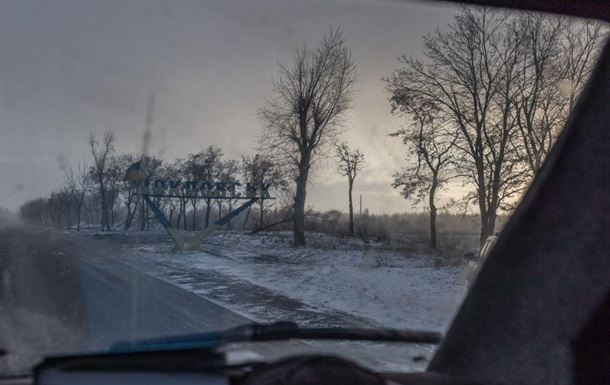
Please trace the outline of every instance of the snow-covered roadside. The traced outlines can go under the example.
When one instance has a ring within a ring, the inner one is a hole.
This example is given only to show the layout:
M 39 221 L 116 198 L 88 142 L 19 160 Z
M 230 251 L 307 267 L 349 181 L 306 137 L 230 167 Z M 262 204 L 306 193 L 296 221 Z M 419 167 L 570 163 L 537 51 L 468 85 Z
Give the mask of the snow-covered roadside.
M 316 313 L 322 314 L 335 312 L 352 316 L 354 325 L 414 328 L 443 331 L 448 325 L 463 297 L 464 285 L 460 279 L 461 267 L 435 267 L 433 258 L 425 255 L 403 255 L 391 251 L 379 244 L 367 244 L 358 240 L 346 240 L 320 234 L 310 235 L 308 248 L 294 249 L 290 247 L 289 238 L 285 233 L 273 233 L 251 236 L 240 233 L 227 232 L 218 234 L 205 240 L 202 253 L 173 254 L 168 252 L 169 244 L 128 246 L 132 252 L 156 267 L 151 273 L 196 293 L 212 299 L 233 310 L 259 321 L 270 321 L 280 319 L 295 319 L 300 321 Z M 287 314 L 286 307 L 274 309 L 273 300 L 247 305 L 237 297 L 257 295 L 257 290 L 263 290 L 260 296 L 289 298 L 305 304 L 294 311 L 304 314 Z

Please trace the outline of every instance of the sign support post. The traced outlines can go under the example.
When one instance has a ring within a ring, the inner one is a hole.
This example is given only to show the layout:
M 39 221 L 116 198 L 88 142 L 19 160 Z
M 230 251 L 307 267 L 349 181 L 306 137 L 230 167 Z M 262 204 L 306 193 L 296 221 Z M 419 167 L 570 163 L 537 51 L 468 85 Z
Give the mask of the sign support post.
M 269 184 L 261 182 L 260 186 L 249 183 L 245 185 L 245 194 L 236 192 L 236 187 L 243 185 L 238 182 L 228 183 L 219 182 L 214 184 L 207 181 L 200 183 L 193 181 L 186 181 L 182 187 L 178 187 L 182 182 L 176 181 L 155 180 L 151 195 L 148 178 L 142 184 L 141 169 L 141 162 L 135 162 L 126 171 L 124 179 L 138 183 L 137 189 L 138 193 L 171 237 L 175 243 L 174 252 L 195 251 L 200 250 L 200 244 L 201 240 L 213 233 L 259 200 L 273 199 L 268 192 Z M 188 238 L 184 238 L 149 197 L 168 198 L 176 198 L 228 200 L 248 200 L 212 224 Z

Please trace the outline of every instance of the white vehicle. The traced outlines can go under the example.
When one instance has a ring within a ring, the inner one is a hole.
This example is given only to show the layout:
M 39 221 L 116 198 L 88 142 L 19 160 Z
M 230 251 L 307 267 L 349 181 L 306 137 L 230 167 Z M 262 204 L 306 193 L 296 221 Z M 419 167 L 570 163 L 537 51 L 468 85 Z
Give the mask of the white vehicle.
M 499 236 L 495 235 L 487 238 L 484 243 L 480 250 L 477 261 L 469 261 L 464 274 L 468 287 L 471 287 L 483 263 L 489 254 L 489 253 L 497 241 L 498 237 Z

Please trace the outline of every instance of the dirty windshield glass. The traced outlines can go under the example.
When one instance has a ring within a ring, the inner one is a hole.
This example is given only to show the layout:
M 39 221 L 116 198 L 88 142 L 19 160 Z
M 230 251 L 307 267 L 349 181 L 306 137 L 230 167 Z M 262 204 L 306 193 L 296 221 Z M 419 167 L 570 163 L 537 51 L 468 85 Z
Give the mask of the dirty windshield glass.
M 602 23 L 540 14 L 462 7 L 450 4 L 337 0 L 329 1 L 54 1 L 0 1 L 0 376 L 26 374 L 48 354 L 104 350 L 119 342 L 224 329 L 253 322 L 293 321 L 303 326 L 391 328 L 444 332 L 481 266 L 480 248 L 490 236 L 497 236 L 545 159 L 582 91 L 607 34 Z M 423 370 L 436 346 L 350 343 L 280 344 L 249 347 L 266 355 L 325 349 L 377 368 Z

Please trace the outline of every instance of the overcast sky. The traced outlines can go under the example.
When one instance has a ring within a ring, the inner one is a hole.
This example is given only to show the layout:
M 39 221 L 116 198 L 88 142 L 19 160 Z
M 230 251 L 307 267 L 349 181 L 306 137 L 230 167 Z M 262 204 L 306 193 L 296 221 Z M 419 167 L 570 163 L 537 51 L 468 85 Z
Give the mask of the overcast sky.
M 392 172 L 403 164 L 404 151 L 398 140 L 386 136 L 406 121 L 392 116 L 381 79 L 398 66 L 397 56 L 403 53 L 416 56 L 421 53 L 421 36 L 450 22 L 457 9 L 454 5 L 391 2 L 370 0 L 326 0 L 164 1 L 156 0 L 122 1 L 2 1 L 0 6 L 0 206 L 15 210 L 26 200 L 47 195 L 62 185 L 60 165 L 67 160 L 75 163 L 87 153 L 86 141 L 90 131 L 113 130 L 118 138 L 117 152 L 142 152 L 147 100 L 151 94 L 156 98 L 149 153 L 171 160 L 214 144 L 221 147 L 228 158 L 252 152 L 261 128 L 255 114 L 270 93 L 270 81 L 277 71 L 276 60 L 289 62 L 297 44 L 315 44 L 330 26 L 341 27 L 347 35 L 359 73 L 354 107 L 347 119 L 350 130 L 345 136 L 351 146 L 362 148 L 369 166 L 356 180 L 354 196 L 362 194 L 365 207 L 376 213 L 404 212 L 410 207 L 390 186 Z M 335 208 L 347 210 L 347 182 L 330 166 L 319 171 L 309 190 L 308 204 L 320 209 Z

